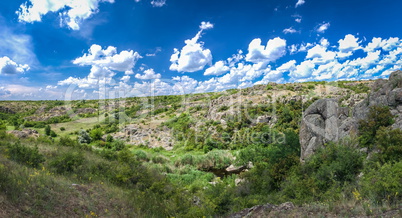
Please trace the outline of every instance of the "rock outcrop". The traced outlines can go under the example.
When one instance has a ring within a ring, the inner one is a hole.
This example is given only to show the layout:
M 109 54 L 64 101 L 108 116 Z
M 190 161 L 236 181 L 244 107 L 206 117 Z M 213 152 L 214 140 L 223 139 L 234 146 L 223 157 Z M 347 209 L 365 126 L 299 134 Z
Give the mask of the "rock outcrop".
M 29 129 L 22 129 L 21 131 L 17 130 L 8 131 L 8 133 L 14 135 L 18 138 L 22 138 L 35 137 L 39 137 L 39 133 L 35 130 Z
M 362 119 L 366 119 L 370 109 L 370 107 L 377 105 L 389 106 L 392 114 L 395 116 L 395 122 L 392 127 L 395 128 L 402 128 L 402 71 L 396 71 L 391 74 L 388 80 L 379 79 L 375 82 L 367 99 L 358 104 L 353 108 L 339 107 L 337 99 L 322 99 L 315 102 L 307 108 L 303 115 L 300 131 L 301 157 L 301 161 L 303 161 L 326 143 L 332 141 L 337 141 L 347 136 L 358 134 L 358 122 Z
M 0 106 L 0 112 L 5 113 L 11 114 L 15 114 L 15 112 L 9 108 L 2 106 Z
M 300 129 L 301 158 L 302 161 L 313 153 L 324 144 L 330 141 L 338 141 L 339 139 L 356 132 L 358 127 L 356 119 L 349 117 L 349 109 L 344 107 L 340 107 L 336 99 L 322 99 L 315 102 L 304 112 L 302 122 Z

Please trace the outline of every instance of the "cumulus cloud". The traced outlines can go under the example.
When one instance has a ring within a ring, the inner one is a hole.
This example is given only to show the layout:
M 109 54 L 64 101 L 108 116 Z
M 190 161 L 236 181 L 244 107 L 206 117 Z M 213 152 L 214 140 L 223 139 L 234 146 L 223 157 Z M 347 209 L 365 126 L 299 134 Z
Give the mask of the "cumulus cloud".
M 267 46 L 261 45 L 261 39 L 258 38 L 251 41 L 248 48 L 248 53 L 246 56 L 246 60 L 253 63 L 262 63 L 266 64 L 270 62 L 273 62 L 277 60 L 286 54 L 286 40 L 285 40 L 278 37 L 277 38 L 271 39 L 268 41 Z
M 332 51 L 327 51 L 327 49 L 325 46 L 321 45 L 317 45 L 312 48 L 308 50 L 307 54 L 306 59 L 313 59 L 312 62 L 316 64 L 324 64 L 335 59 L 336 55 L 336 53 Z
M 126 76 L 123 76 L 120 80 L 124 82 L 125 83 L 127 83 L 130 79 L 131 77 L 128 75 L 124 75 Z
M 99 3 L 103 2 L 114 3 L 114 0 L 52 0 L 30 0 L 20 5 L 20 9 L 16 12 L 20 22 L 29 22 L 27 23 L 40 22 L 43 16 L 50 12 L 54 13 L 59 12 L 60 19 L 62 25 L 66 25 L 70 28 L 74 30 L 79 30 L 80 24 L 83 20 L 90 18 L 94 14 L 98 12 Z
M 310 60 L 308 60 L 301 63 L 301 64 L 296 66 L 294 71 L 290 72 L 289 75 L 294 78 L 297 79 L 303 78 L 307 78 L 311 76 L 315 68 L 315 64 Z
M 344 39 L 341 39 L 338 41 L 339 45 L 339 50 L 342 52 L 348 52 L 356 50 L 361 48 L 359 44 L 361 44 L 360 43 L 357 38 L 353 35 L 349 34 L 347 34 Z
M 169 69 L 172 71 L 185 72 L 194 72 L 202 70 L 206 65 L 212 63 L 212 54 L 210 50 L 203 47 L 203 42 L 199 42 L 199 40 L 203 31 L 209 29 L 213 28 L 212 24 L 208 22 L 202 22 L 200 26 L 200 30 L 193 39 L 184 40 L 186 45 L 180 51 L 175 47 L 174 52 L 171 56 L 170 60 L 172 64 Z
M 0 58 L 0 74 L 6 75 L 15 74 L 24 73 L 30 69 L 30 68 L 27 64 L 21 65 L 23 64 L 18 64 L 5 55 L 4 57 Z
M 316 27 L 316 31 L 319 33 L 323 33 L 330 27 L 330 23 L 328 22 L 323 22 L 323 23 L 319 25 Z
M 380 37 L 374 37 L 370 43 L 363 49 L 367 52 L 369 52 L 374 51 L 378 49 L 382 49 L 385 51 L 389 51 L 394 48 L 398 46 L 400 43 L 400 39 L 396 37 L 392 37 L 388 39 L 383 39 Z
M 296 8 L 304 4 L 305 4 L 305 0 L 298 0 L 295 6 Z
M 151 3 L 154 7 L 162 7 L 166 4 L 166 0 L 152 0 Z
M 126 72 L 131 72 L 137 60 L 142 57 L 138 53 L 131 50 L 127 51 L 122 51 L 118 54 L 116 47 L 110 46 L 105 49 L 98 45 L 94 44 L 89 48 L 88 53 L 74 60 L 73 63 L 82 66 L 92 66 L 89 75 L 85 78 L 77 78 L 69 77 L 68 79 L 58 82 L 59 85 L 66 85 L 75 84 L 82 88 L 92 88 L 99 83 L 103 84 L 107 84 L 111 82 L 112 78 L 116 75 L 115 71 L 128 73 Z
M 145 70 L 143 75 L 139 74 L 137 74 L 136 73 L 135 78 L 143 80 L 158 79 L 162 78 L 161 77 L 161 74 L 156 74 L 154 70 L 152 69 L 147 69 L 149 70 Z
M 219 61 L 214 64 L 214 65 L 209 68 L 205 70 L 204 74 L 205 76 L 209 76 L 213 75 L 218 76 L 223 74 L 229 71 L 231 69 L 227 66 L 226 66 L 224 61 Z

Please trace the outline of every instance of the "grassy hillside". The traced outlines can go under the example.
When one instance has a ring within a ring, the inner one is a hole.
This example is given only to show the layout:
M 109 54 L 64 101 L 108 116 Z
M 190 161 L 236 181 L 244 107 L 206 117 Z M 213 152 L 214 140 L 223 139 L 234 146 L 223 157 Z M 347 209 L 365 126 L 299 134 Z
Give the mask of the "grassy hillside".
M 375 134 L 369 134 L 374 129 L 361 129 L 362 135 L 336 144 L 330 143 L 305 162 L 300 164 L 300 147 L 298 133 L 302 112 L 318 98 L 336 98 L 343 106 L 352 106 L 363 100 L 368 94 L 372 81 L 328 83 L 316 82 L 292 84 L 271 84 L 216 93 L 104 100 L 58 101 L 48 101 L 0 102 L 0 216 L 32 216 L 115 217 L 119 216 L 140 217 L 183 217 L 224 216 L 256 205 L 269 203 L 276 204 L 290 201 L 299 206 L 291 211 L 280 211 L 278 216 L 297 216 L 309 214 L 314 216 L 331 215 L 349 216 L 358 215 L 377 215 L 390 216 L 401 215 L 402 181 L 402 134 L 400 130 L 389 130 L 388 123 L 378 122 L 378 117 L 370 117 L 366 122 L 376 129 Z M 386 107 L 373 109 L 379 117 L 389 115 Z M 31 129 L 38 131 L 21 139 L 21 132 Z M 365 149 L 378 151 L 368 154 Z

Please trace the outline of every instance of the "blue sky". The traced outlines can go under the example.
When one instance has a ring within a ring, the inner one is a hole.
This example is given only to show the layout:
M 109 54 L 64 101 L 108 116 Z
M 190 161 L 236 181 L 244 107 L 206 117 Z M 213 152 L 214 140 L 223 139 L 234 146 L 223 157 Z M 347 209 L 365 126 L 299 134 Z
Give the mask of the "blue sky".
M 372 0 L 339 0 L 333 1 L 311 0 L 212 0 L 193 1 L 176 0 L 17 0 L 0 2 L 0 100 L 25 99 L 89 99 L 171 94 L 198 93 L 245 87 L 272 82 L 284 83 L 288 82 L 348 80 L 387 78 L 390 73 L 402 68 L 402 20 L 399 15 L 402 8 L 402 2 L 393 0 L 376 1 Z

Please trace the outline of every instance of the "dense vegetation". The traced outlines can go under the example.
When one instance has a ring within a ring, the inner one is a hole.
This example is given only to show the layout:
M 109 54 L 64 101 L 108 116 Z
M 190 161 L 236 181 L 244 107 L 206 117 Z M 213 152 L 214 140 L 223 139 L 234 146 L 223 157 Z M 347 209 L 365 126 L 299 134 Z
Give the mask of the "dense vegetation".
M 393 119 L 387 107 L 371 107 L 368 119 L 360 121 L 360 134 L 355 138 L 350 138 L 338 143 L 328 143 L 302 164 L 300 162 L 299 126 L 302 113 L 315 99 L 305 102 L 298 100 L 284 102 L 278 100 L 273 104 L 245 104 L 238 108 L 239 113 L 230 115 L 231 106 L 219 106 L 217 112 L 228 113 L 224 123 L 218 120 L 199 120 L 206 115 L 206 105 L 201 104 L 181 110 L 182 96 L 159 96 L 152 99 L 128 98 L 124 106 L 120 103 L 115 110 L 98 112 L 102 115 L 101 121 L 84 129 L 72 120 L 58 120 L 56 125 L 51 122 L 28 121 L 23 117 L 32 116 L 33 112 L 10 114 L 1 112 L 0 149 L 0 199 L 4 199 L 0 204 L 5 214 L 11 216 L 79 216 L 94 217 L 98 216 L 161 217 L 198 217 L 230 214 L 255 205 L 268 203 L 277 204 L 290 201 L 309 210 L 342 215 L 371 215 L 401 207 L 402 196 L 402 129 L 390 129 Z M 165 121 L 155 128 L 171 130 L 175 142 L 173 151 L 168 151 L 161 147 L 151 149 L 145 145 L 129 145 L 124 141 L 111 136 L 132 121 L 142 125 L 156 116 Z M 41 135 L 36 138 L 18 139 L 5 131 L 29 127 L 38 130 Z M 222 173 L 230 164 L 238 167 L 247 166 L 248 170 L 237 173 Z M 96 101 L 78 101 L 73 103 L 73 108 L 95 107 Z M 275 115 L 275 123 L 255 123 L 256 117 Z M 189 96 L 195 102 L 204 102 L 205 94 Z M 217 99 L 223 93 L 211 93 L 208 98 Z M 308 83 L 301 89 L 308 91 L 314 83 Z M 230 95 L 243 94 L 237 90 L 228 90 Z M 270 90 L 278 88 L 270 84 L 265 89 Z M 287 85 L 285 90 L 295 90 L 294 86 Z M 52 102 L 52 107 L 63 105 L 59 102 Z M 366 90 L 363 86 L 357 85 L 358 90 Z M 85 119 L 92 119 L 89 114 Z M 124 115 L 124 122 L 119 118 Z

